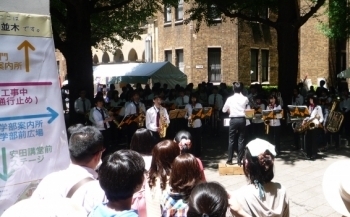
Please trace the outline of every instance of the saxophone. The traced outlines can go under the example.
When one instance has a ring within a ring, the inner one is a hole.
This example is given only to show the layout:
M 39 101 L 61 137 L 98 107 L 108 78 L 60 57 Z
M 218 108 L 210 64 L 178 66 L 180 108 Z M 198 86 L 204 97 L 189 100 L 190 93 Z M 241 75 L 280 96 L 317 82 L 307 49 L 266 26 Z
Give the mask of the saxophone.
M 164 107 L 160 107 L 159 112 L 160 112 L 159 125 L 160 130 L 159 131 L 160 138 L 165 138 L 166 134 L 166 132 L 168 125 L 166 122 L 166 118 L 165 113 L 166 112 Z
M 138 124 L 139 128 L 143 128 L 144 127 L 145 117 L 146 119 L 145 113 L 142 108 L 141 108 L 139 112 L 139 120 Z

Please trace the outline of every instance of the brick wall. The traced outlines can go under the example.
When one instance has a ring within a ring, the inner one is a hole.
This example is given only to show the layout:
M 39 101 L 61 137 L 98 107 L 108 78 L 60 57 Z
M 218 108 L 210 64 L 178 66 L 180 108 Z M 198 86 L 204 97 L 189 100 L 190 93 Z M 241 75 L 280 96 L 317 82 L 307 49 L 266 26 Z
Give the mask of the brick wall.
M 319 85 L 316 78 L 324 78 L 328 81 L 329 65 L 329 52 L 330 46 L 329 39 L 318 29 L 319 21 L 327 22 L 327 16 L 320 16 L 316 18 L 311 18 L 301 27 L 300 32 L 300 47 L 299 62 L 300 78 L 303 79 L 307 74 L 313 85 Z M 326 9 L 322 8 L 318 14 L 322 14 Z

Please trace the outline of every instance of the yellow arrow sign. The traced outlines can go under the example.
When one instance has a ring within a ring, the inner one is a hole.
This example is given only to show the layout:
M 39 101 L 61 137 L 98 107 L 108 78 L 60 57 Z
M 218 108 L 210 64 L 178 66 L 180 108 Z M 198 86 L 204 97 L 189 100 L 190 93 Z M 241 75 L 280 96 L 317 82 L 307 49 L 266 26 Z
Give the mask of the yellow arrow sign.
M 31 43 L 26 40 L 22 42 L 17 48 L 18 50 L 22 50 L 20 49 L 24 48 L 25 60 L 26 72 L 29 72 L 30 71 L 29 67 L 30 67 L 29 55 L 29 51 L 28 47 L 29 48 L 33 51 L 35 51 L 35 48 Z

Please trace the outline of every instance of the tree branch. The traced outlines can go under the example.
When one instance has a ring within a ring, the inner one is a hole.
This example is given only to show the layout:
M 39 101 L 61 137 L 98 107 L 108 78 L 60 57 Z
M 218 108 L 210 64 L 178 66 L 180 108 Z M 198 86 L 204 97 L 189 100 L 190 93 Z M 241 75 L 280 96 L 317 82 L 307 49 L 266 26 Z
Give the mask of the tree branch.
M 91 13 L 98 13 L 106 11 L 114 10 L 119 8 L 127 4 L 128 4 L 134 0 L 125 0 L 123 1 L 119 2 L 121 3 L 105 6 L 104 6 L 92 9 Z
M 296 26 L 300 28 L 300 27 L 306 23 L 309 19 L 310 18 L 324 5 L 325 1 L 326 0 L 318 0 L 316 4 L 312 7 L 311 6 L 310 11 L 298 19 L 297 22 Z
M 217 4 L 217 8 L 227 17 L 232 18 L 240 18 L 244 20 L 249 21 L 258 22 L 267 25 L 271 27 L 276 28 L 276 23 L 268 19 L 269 18 L 265 19 L 257 16 L 254 17 L 248 16 L 242 13 L 238 12 L 233 12 L 233 13 L 227 9 L 228 8 L 222 5 Z
M 50 11 L 51 15 L 53 15 L 62 25 L 66 27 L 67 22 L 66 18 L 60 11 L 53 7 L 50 7 Z

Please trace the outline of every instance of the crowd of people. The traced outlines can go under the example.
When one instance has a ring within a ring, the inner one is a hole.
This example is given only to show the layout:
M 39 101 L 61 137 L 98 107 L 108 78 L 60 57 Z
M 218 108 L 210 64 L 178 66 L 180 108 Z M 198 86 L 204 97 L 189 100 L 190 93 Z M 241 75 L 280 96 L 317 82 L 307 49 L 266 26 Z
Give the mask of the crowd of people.
M 139 216 L 144 217 L 148 216 L 181 217 L 213 216 L 224 217 L 228 213 L 234 216 L 263 216 L 268 210 L 278 216 L 289 216 L 289 205 L 285 190 L 280 184 L 272 182 L 275 153 L 274 146 L 267 142 L 259 139 L 250 142 L 245 150 L 243 167 L 249 184 L 234 192 L 227 192 L 223 186 L 216 182 L 206 182 L 203 165 L 200 159 L 188 153 L 192 146 L 191 134 L 187 131 L 179 131 L 173 140 L 163 140 L 153 146 L 153 137 L 151 132 L 144 128 L 138 129 L 132 138 L 130 149 L 123 149 L 101 158 L 104 151 L 103 136 L 99 130 L 92 126 L 84 126 L 79 124 L 69 127 L 69 149 L 71 164 L 67 169 L 49 174 L 40 183 L 28 201 L 34 201 L 40 204 L 40 201 L 56 201 L 63 198 L 69 198 L 71 202 L 82 207 L 85 212 L 85 216 L 96 217 Z M 9 209 L 8 213 L 22 212 L 15 206 L 21 206 L 22 202 Z M 276 196 L 265 192 L 275 191 Z M 273 206 L 268 205 L 274 200 Z M 262 202 L 259 208 L 258 201 Z M 73 213 L 78 213 L 76 209 Z
M 130 90 L 128 85 L 121 95 L 112 88 L 104 97 L 98 93 L 95 99 L 95 107 L 91 108 L 91 104 L 82 90 L 81 96 L 75 103 L 75 108 L 82 121 L 68 128 L 68 145 L 71 163 L 67 169 L 49 174 L 40 183 L 27 203 L 41 203 L 41 201 L 57 201 L 67 197 L 70 202 L 59 202 L 58 205 L 70 206 L 66 209 L 76 213 L 84 213 L 80 216 L 101 217 L 138 216 L 187 217 L 261 216 L 289 216 L 289 201 L 284 187 L 279 183 L 273 182 L 275 158 L 281 153 L 280 136 L 281 118 L 273 118 L 266 121 L 262 118 L 261 110 L 282 110 L 285 106 L 281 97 L 277 90 L 273 88 L 268 94 L 258 85 L 252 85 L 248 92 L 241 83 L 235 82 L 232 89 L 234 94 L 229 93 L 224 84 L 219 87 L 201 84 L 196 92 L 191 84 L 185 88 L 177 87 L 173 90 L 168 90 L 165 84 L 161 89 L 160 84 L 155 85 L 149 95 L 145 94 L 146 90 L 137 85 L 136 90 Z M 223 186 L 216 182 L 207 182 L 201 158 L 201 133 L 202 119 L 193 117 L 192 112 L 205 107 L 211 108 L 212 114 L 208 121 L 214 128 L 219 126 L 215 122 L 229 116 L 229 140 L 227 165 L 233 164 L 233 152 L 237 151 L 237 164 L 242 167 L 248 183 L 235 191 L 227 192 Z M 310 117 L 303 119 L 302 124 L 316 120 L 315 129 L 308 129 L 306 134 L 307 152 L 310 159 L 314 159 L 318 146 L 317 140 L 321 134 L 327 135 L 327 131 L 319 126 L 327 121 L 327 110 L 333 101 L 331 93 L 321 85 L 315 92 L 306 92 L 305 99 L 302 94 L 304 85 L 297 86 L 291 96 L 293 106 L 307 104 L 310 112 Z M 175 124 L 181 128 L 174 128 L 175 133 L 163 134 L 173 123 L 168 114 L 174 107 L 185 111 L 185 116 Z M 117 151 L 108 150 L 119 137 L 114 137 L 117 131 L 127 134 L 128 147 Z M 345 118 L 343 127 L 347 128 L 348 97 L 347 90 L 342 93 L 342 99 L 339 103 L 339 111 L 343 111 Z M 120 128 L 124 120 L 133 115 L 137 116 L 137 121 L 130 122 L 125 128 Z M 26 202 L 20 202 L 7 210 L 11 214 L 22 211 L 15 206 L 23 206 Z M 256 109 L 253 119 L 246 118 L 246 109 Z M 264 129 L 269 129 L 268 137 L 264 138 Z M 118 109 L 117 115 L 122 117 L 116 119 L 113 109 Z M 89 120 L 93 126 L 85 126 Z M 295 132 L 296 139 L 301 133 Z M 346 186 L 341 185 L 346 193 Z M 106 104 L 109 110 L 105 109 Z

